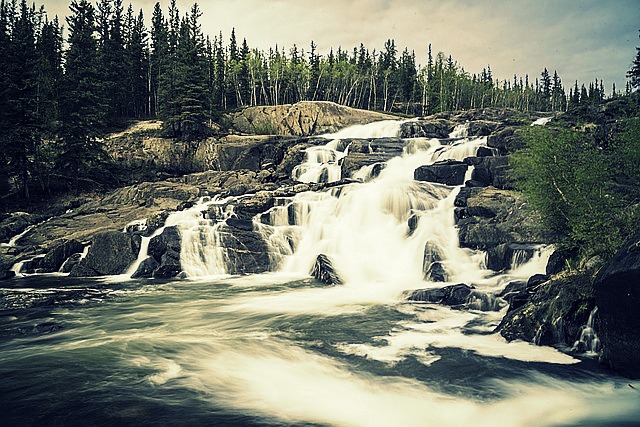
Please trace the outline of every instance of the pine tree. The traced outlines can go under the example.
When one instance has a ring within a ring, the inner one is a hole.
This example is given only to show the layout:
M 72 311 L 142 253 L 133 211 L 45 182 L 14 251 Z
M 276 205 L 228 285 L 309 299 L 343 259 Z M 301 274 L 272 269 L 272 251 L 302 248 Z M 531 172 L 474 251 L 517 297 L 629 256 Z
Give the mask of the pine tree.
M 165 69 L 168 52 L 168 25 L 162 13 L 160 3 L 156 3 L 154 7 L 152 19 L 151 36 L 150 66 L 149 75 L 150 98 L 149 113 L 152 116 L 158 116 L 158 92 L 161 76 Z
M 100 130 L 104 128 L 105 112 L 100 102 L 103 88 L 99 80 L 98 68 L 100 63 L 97 51 L 97 43 L 94 37 L 95 21 L 95 11 L 89 0 L 72 0 L 70 5 L 71 15 L 67 17 L 69 34 L 67 42 L 69 46 L 65 56 L 65 69 L 60 100 L 60 150 L 57 160 L 57 169 L 65 179 L 71 180 L 77 192 L 81 178 L 95 177 L 100 178 L 99 172 L 95 169 L 104 158 L 104 153 L 96 140 Z
M 629 80 L 631 87 L 636 89 L 640 88 L 640 47 L 636 47 L 636 56 L 632 63 L 631 69 L 627 72 L 627 76 Z

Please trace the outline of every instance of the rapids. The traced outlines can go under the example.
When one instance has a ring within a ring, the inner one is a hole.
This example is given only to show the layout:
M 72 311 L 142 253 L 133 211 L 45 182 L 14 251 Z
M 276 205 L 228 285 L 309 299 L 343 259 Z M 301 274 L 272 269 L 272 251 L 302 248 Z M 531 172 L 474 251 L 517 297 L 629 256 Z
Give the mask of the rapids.
M 268 243 L 272 273 L 232 276 L 226 273 L 224 252 L 217 233 L 222 219 L 234 216 L 232 199 L 209 199 L 192 208 L 170 215 L 165 226 L 177 225 L 182 237 L 181 260 L 187 280 L 131 280 L 128 275 L 97 279 L 75 279 L 46 274 L 3 281 L 0 294 L 0 425 L 53 425 L 176 426 L 189 425 L 262 426 L 266 425 L 401 426 L 567 426 L 634 425 L 640 418 L 640 395 L 636 385 L 601 368 L 594 359 L 522 342 L 507 343 L 495 330 L 507 307 L 496 295 L 511 281 L 542 272 L 553 248 L 541 246 L 515 251 L 510 270 L 497 275 L 484 267 L 484 253 L 459 247 L 453 212 L 457 187 L 413 181 L 414 168 L 446 159 L 462 160 L 487 143 L 485 138 L 469 138 L 463 125 L 446 140 L 414 139 L 402 141 L 403 154 L 388 161 L 376 176 L 362 169 L 355 174 L 359 181 L 320 192 L 306 192 L 282 199 L 268 212 L 253 219 L 254 226 Z M 402 123 L 392 121 L 350 128 L 326 137 L 328 144 L 309 151 L 305 168 L 293 172 L 296 178 L 312 182 L 323 174 L 337 180 L 340 162 L 349 151 L 341 139 L 395 137 Z M 460 307 L 406 301 L 406 291 L 459 283 L 474 284 L 473 298 Z M 309 271 L 319 253 L 329 257 L 345 285 L 327 287 L 309 277 Z M 424 280 L 425 247 L 438 251 L 448 280 L 443 284 Z M 589 351 L 596 349 L 589 324 L 583 338 Z M 145 259 L 147 244 L 144 240 L 136 264 Z M 203 216 L 203 210 L 217 210 L 216 220 Z

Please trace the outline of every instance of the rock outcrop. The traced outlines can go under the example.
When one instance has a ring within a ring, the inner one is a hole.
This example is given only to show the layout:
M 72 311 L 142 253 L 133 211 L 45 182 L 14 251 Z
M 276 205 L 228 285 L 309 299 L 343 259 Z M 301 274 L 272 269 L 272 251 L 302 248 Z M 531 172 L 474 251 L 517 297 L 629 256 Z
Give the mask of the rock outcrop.
M 334 268 L 330 259 L 324 254 L 318 255 L 310 273 L 312 277 L 313 277 L 323 283 L 330 285 L 337 285 L 342 284 L 342 281 L 337 273 Z
M 420 302 L 436 303 L 445 305 L 456 306 L 465 304 L 475 287 L 464 284 L 457 284 L 438 288 L 431 288 L 412 291 L 405 294 L 405 298 L 409 301 Z
M 625 375 L 636 379 L 640 378 L 640 316 L 639 312 L 640 304 L 640 231 L 637 231 L 623 246 L 616 254 L 599 272 L 594 283 L 596 304 L 598 308 L 598 317 L 599 321 L 595 326 L 603 347 L 603 360 L 615 370 Z
M 234 128 L 242 132 L 254 134 L 267 134 L 305 136 L 334 132 L 342 128 L 358 124 L 364 124 L 387 119 L 394 119 L 395 117 L 380 113 L 347 107 L 331 102 L 314 102 L 302 101 L 295 104 L 288 104 L 273 106 L 248 107 L 230 117 Z
M 445 160 L 429 165 L 419 166 L 414 172 L 414 179 L 418 181 L 434 182 L 451 186 L 455 186 L 463 184 L 468 165 L 461 161 L 449 160 Z
M 131 263 L 136 259 L 136 255 L 131 237 L 124 233 L 116 231 L 107 231 L 94 236 L 89 250 L 86 257 L 79 262 L 71 271 L 70 277 L 87 277 L 96 276 L 115 275 L 124 273 Z

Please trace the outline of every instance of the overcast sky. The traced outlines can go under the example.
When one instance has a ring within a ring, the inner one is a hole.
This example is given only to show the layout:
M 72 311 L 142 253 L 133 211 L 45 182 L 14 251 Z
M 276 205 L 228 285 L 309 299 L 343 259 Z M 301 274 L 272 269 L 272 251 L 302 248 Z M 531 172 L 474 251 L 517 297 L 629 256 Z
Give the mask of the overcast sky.
M 368 0 L 202 0 L 198 2 L 203 14 L 201 19 L 204 33 L 213 37 L 221 31 L 227 45 L 233 26 L 239 41 L 246 37 L 249 46 L 264 49 L 277 45 L 289 48 L 295 44 L 308 51 L 311 39 L 317 44 L 321 54 L 339 46 L 349 50 L 363 42 L 369 50 L 381 51 L 387 38 L 394 39 L 399 51 L 406 47 L 415 51 L 419 64 L 426 64 L 427 46 L 432 43 L 434 54 L 440 50 L 450 55 L 470 73 L 477 73 L 490 64 L 495 78 L 512 79 L 513 73 L 523 76 L 529 73 L 532 83 L 544 67 L 557 70 L 567 88 L 573 81 L 588 82 L 596 78 L 603 79 L 608 93 L 614 81 L 619 90 L 625 87 L 625 75 L 636 53 L 635 47 L 640 45 L 640 0 Z M 67 15 L 69 0 L 36 0 L 36 4 L 43 4 L 50 15 Z M 150 19 L 156 0 L 131 0 L 135 10 L 143 9 L 146 19 Z M 190 10 L 193 0 L 177 0 L 181 15 Z M 166 16 L 169 0 L 161 0 L 161 4 Z

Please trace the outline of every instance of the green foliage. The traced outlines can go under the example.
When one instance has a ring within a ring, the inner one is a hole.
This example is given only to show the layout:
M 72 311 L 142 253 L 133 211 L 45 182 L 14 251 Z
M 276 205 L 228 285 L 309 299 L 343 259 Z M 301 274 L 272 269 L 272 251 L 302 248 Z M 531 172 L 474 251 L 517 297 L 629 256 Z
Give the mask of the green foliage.
M 614 163 L 618 153 L 607 153 L 597 146 L 591 136 L 573 130 L 535 126 L 522 132 L 526 147 L 512 156 L 513 173 L 518 185 L 529 201 L 541 214 L 547 226 L 565 239 L 562 243 L 568 246 L 577 246 L 581 248 L 583 256 L 599 255 L 608 258 L 617 250 L 634 226 L 634 219 L 637 215 L 620 194 L 612 190 Z M 633 150 L 628 144 L 623 144 L 626 149 Z

